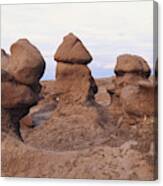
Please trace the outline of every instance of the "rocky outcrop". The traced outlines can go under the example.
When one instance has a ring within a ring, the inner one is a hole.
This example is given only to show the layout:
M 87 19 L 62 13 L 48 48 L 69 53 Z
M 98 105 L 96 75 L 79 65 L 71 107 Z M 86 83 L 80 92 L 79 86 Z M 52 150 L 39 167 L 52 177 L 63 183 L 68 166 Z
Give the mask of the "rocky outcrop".
M 15 79 L 20 82 L 27 85 L 31 85 L 37 83 L 42 76 L 44 72 L 45 67 L 45 63 L 43 58 L 41 54 L 38 49 L 34 46 L 26 39 L 19 39 L 17 42 L 12 45 L 10 49 L 11 53 L 11 55 L 9 59 L 9 63 L 10 63 L 8 66 L 7 71 L 14 76 Z
M 86 64 L 91 63 L 89 62 L 93 59 L 89 53 L 82 43 L 76 36 L 71 33 L 64 37 L 63 43 L 61 44 L 57 50 L 55 55 L 54 58 L 57 62 L 56 75 L 57 90 L 56 91 L 59 96 L 59 104 L 67 105 L 91 103 L 94 101 L 94 96 L 97 92 L 97 87 L 94 79 L 91 74 L 91 72 L 87 66 Z
M 151 82 L 147 80 L 145 81 L 140 81 L 139 80 L 138 85 L 129 85 L 123 88 L 121 92 L 120 97 L 122 104 L 123 109 L 126 113 L 131 114 L 137 116 L 142 116 L 147 115 L 149 116 L 155 112 L 155 91 L 155 87 L 152 81 Z
M 117 63 L 114 70 L 116 75 L 116 80 L 115 85 L 116 83 L 116 89 L 120 89 L 127 85 L 129 85 L 138 84 L 136 83 L 140 80 L 144 80 L 147 79 L 150 75 L 151 71 L 150 68 L 147 63 L 142 57 L 134 55 L 125 54 L 117 57 Z
M 20 128 L 19 121 L 24 116 L 29 112 L 29 108 L 37 103 L 39 97 L 40 87 L 39 80 L 42 75 L 44 71 L 45 65 L 44 59 L 40 53 L 28 40 L 24 39 L 20 39 L 15 43 L 11 46 L 10 51 L 11 49 L 11 55 L 6 54 L 5 50 L 1 50 L 2 60 L 2 68 L 1 72 L 2 88 L 2 92 L 1 96 L 2 102 L 2 132 L 10 133 L 15 134 L 22 140 L 19 128 Z
M 3 101 L 2 102 L 2 107 L 5 108 L 9 109 L 10 108 L 15 108 L 20 106 L 21 105 L 33 105 L 37 102 L 38 96 L 31 88 L 25 85 L 19 83 L 15 81 L 7 81 L 2 83 L 2 94 L 1 96 Z
M 107 89 L 108 93 L 112 96 L 112 103 L 111 107 L 112 110 L 116 110 L 116 108 L 118 108 L 117 110 L 121 113 L 125 112 L 126 113 L 138 116 L 149 115 L 154 113 L 154 106 L 155 82 L 148 79 L 150 75 L 151 71 L 149 66 L 148 65 L 148 64 L 142 57 L 134 55 L 124 54 L 117 57 L 117 63 L 114 70 L 116 75 L 112 82 L 108 87 Z M 115 109 L 112 108 L 114 107 Z
M 141 57 L 136 55 L 124 54 L 125 55 L 121 55 L 117 57 L 117 63 L 115 67 L 115 71 L 114 69 L 116 75 L 118 76 L 122 76 L 128 74 L 126 73 L 130 73 L 136 75 L 137 75 L 148 78 L 150 75 L 151 71 L 146 61 Z

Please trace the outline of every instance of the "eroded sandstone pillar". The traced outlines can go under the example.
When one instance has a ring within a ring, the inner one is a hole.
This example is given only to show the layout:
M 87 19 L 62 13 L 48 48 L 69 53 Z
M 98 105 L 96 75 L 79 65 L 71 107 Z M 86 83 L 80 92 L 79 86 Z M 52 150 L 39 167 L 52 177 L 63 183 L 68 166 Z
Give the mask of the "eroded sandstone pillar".
M 71 33 L 64 37 L 63 41 L 59 47 L 58 48 L 54 56 L 54 58 L 57 62 L 56 75 L 56 79 L 58 90 L 59 100 L 59 104 L 67 105 L 81 104 L 90 103 L 94 102 L 94 96 L 97 92 L 97 87 L 94 79 L 91 74 L 91 72 L 87 65 L 87 64 L 91 62 L 92 58 L 90 54 L 83 44 L 74 34 Z

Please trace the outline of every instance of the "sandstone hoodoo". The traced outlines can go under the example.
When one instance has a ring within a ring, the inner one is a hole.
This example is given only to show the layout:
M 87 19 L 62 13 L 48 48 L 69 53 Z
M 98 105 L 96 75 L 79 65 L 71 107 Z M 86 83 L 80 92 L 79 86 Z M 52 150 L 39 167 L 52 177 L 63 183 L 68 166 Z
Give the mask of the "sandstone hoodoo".
M 114 69 L 116 75 L 119 76 L 123 76 L 123 74 L 131 73 L 138 74 L 140 76 L 148 78 L 150 75 L 151 71 L 149 66 L 147 62 L 141 57 L 136 55 L 124 54 L 125 55 L 121 55 L 117 57 L 117 63 L 115 67 L 115 71 Z
M 91 62 L 92 58 L 90 54 L 83 44 L 74 34 L 71 33 L 66 36 L 65 36 L 63 41 L 62 43 L 57 50 L 55 56 L 54 54 L 54 58 L 57 62 L 56 75 L 56 81 L 58 86 L 59 103 L 66 105 L 64 104 L 90 103 L 94 101 L 94 96 L 97 92 L 97 87 L 94 78 L 92 77 L 90 69 L 86 65 Z
M 13 135 L 17 135 L 22 141 L 22 138 L 19 130 L 20 126 L 19 122 L 22 117 L 26 115 L 29 111 L 30 107 L 36 104 L 38 100 L 41 87 L 39 83 L 39 79 L 40 79 L 44 71 L 45 65 L 44 59 L 40 53 L 28 40 L 24 39 L 20 39 L 15 43 L 11 47 L 11 55 L 7 55 L 4 50 L 1 50 L 2 64 L 5 63 L 5 65 L 2 65 L 1 73 L 2 87 L 2 92 L 1 96 L 2 100 L 2 132 L 9 133 Z
M 117 88 L 121 88 L 127 85 L 132 84 L 137 84 L 138 81 L 141 80 L 147 79 L 150 75 L 151 71 L 149 66 L 148 64 L 142 57 L 135 55 L 124 54 L 117 57 L 117 63 L 115 67 L 114 71 L 116 75 L 116 84 Z
M 125 112 L 136 115 L 152 114 L 153 112 L 154 105 L 154 101 L 152 98 L 154 95 L 154 82 L 149 82 L 148 78 L 149 78 L 151 72 L 150 68 L 148 64 L 142 57 L 135 55 L 124 54 L 117 57 L 117 63 L 114 70 L 116 76 L 113 81 L 113 82 L 107 89 L 108 93 L 112 96 L 112 107 L 119 108 L 120 111 L 124 110 Z M 120 108 L 123 107 L 123 109 Z

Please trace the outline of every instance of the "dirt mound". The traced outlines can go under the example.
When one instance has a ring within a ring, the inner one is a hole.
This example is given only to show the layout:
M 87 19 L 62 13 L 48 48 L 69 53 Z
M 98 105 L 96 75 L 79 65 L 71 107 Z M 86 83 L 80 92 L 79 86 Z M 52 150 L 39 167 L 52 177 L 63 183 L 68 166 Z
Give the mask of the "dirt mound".
M 109 129 L 105 130 L 104 128 L 106 128 L 105 124 L 109 123 L 109 116 L 101 108 L 91 107 L 76 106 L 72 107 L 70 106 L 63 110 L 55 110 L 49 120 L 41 126 L 36 127 L 30 131 L 30 132 L 26 130 L 22 131 L 25 142 L 34 146 L 38 148 L 44 148 L 48 150 L 61 150 L 59 151 L 68 150 L 72 150 L 76 149 L 85 148 L 95 143 L 99 143 L 100 140 L 104 140 L 109 137 L 109 133 L 116 127 L 110 124 Z M 37 141 L 33 140 L 37 137 Z

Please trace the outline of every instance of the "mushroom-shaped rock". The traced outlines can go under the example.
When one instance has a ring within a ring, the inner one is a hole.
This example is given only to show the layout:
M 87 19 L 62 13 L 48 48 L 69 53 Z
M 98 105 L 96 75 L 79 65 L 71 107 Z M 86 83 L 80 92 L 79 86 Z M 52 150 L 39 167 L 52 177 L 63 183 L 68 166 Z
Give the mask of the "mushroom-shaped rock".
M 148 77 L 149 77 L 151 72 L 150 68 L 148 64 L 142 57 L 134 55 L 126 54 L 117 57 L 117 63 L 114 70 L 116 75 L 114 79 L 114 82 L 107 88 L 107 92 L 110 94 L 112 99 L 110 107 L 111 110 L 115 110 L 112 108 L 118 108 L 122 115 L 123 111 L 127 112 L 138 113 L 137 115 L 141 115 L 140 113 L 152 113 L 152 111 L 148 109 L 149 110 L 145 109 L 146 106 L 148 107 L 150 105 L 147 103 L 149 98 L 153 99 L 152 98 L 153 93 L 151 88 L 148 92 L 149 95 L 143 97 L 143 93 L 147 93 L 145 92 L 148 91 L 141 87 L 149 87 Z M 144 105 L 147 105 L 145 106 L 140 106 L 139 108 L 139 104 L 143 104 L 143 101 L 145 102 Z M 121 109 L 123 104 L 124 109 Z M 151 101 L 148 102 L 151 103 Z
M 116 65 L 115 70 L 114 70 L 117 76 L 121 76 L 125 74 L 126 73 L 136 73 L 146 78 L 148 78 L 149 77 L 151 72 L 150 68 L 145 60 L 141 57 L 136 55 L 125 54 L 123 55 L 118 56 L 117 60 L 117 64 Z
M 9 63 L 8 68 L 9 73 L 14 76 L 16 80 L 24 84 L 29 85 L 37 83 L 43 74 L 44 72 L 45 67 L 45 63 L 43 58 L 41 54 L 38 49 L 34 46 L 26 39 L 19 39 L 17 42 L 12 45 L 10 49 L 11 51 L 11 55 L 9 59 Z
M 54 59 L 58 62 L 70 63 L 77 64 L 87 64 L 91 62 L 92 58 L 90 54 L 83 44 L 80 40 L 80 39 L 75 36 L 75 35 L 71 33 L 64 37 L 63 41 L 59 47 L 58 48 L 55 54 Z
M 64 37 L 63 43 L 59 46 L 55 55 L 54 58 L 58 63 L 57 62 L 56 73 L 56 81 L 57 87 L 55 91 L 59 97 L 59 105 L 70 105 L 75 104 L 92 103 L 94 100 L 94 96 L 97 92 L 98 90 L 94 79 L 91 74 L 91 72 L 87 66 L 87 65 L 92 59 L 91 55 L 89 53 L 82 43 L 76 36 L 72 34 L 68 34 L 68 35 Z

